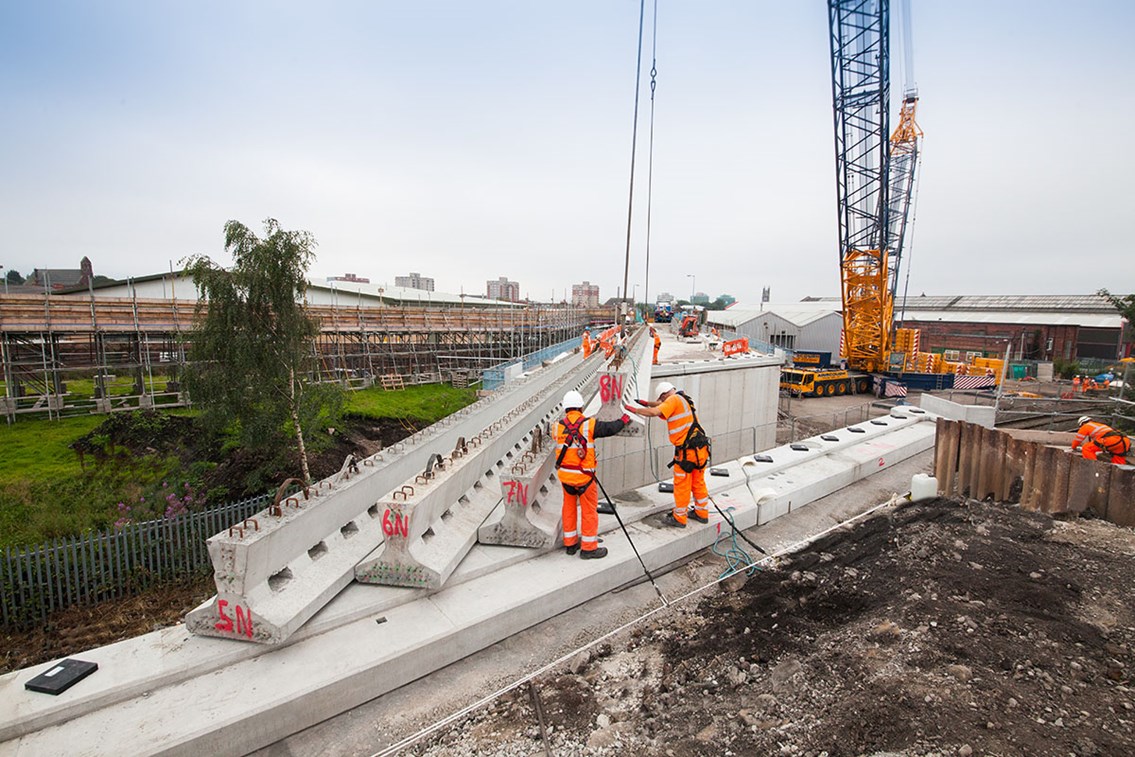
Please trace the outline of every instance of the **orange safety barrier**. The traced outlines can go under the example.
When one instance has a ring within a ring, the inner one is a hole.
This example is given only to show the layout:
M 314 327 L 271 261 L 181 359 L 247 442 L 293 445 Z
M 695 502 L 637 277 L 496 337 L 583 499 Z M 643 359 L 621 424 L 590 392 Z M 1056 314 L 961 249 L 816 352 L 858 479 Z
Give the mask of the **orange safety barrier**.
M 741 338 L 725 342 L 722 347 L 724 356 L 728 356 L 736 354 L 749 352 L 749 343 L 746 336 Z

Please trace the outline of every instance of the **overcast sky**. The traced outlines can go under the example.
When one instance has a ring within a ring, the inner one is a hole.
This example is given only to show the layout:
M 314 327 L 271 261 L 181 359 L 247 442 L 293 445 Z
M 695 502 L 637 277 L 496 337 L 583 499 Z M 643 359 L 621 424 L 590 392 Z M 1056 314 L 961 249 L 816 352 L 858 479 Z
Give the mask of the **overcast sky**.
M 606 299 L 623 284 L 639 3 L 632 0 L 515 0 L 311 2 L 11 1 L 0 5 L 0 263 L 27 276 L 34 268 L 74 268 L 88 255 L 96 273 L 116 278 L 160 273 L 195 252 L 227 265 L 222 225 L 233 218 L 259 231 L 265 217 L 313 233 L 319 244 L 312 279 L 352 272 L 381 284 L 413 270 L 434 278 L 439 291 L 484 293 L 486 280 L 506 275 L 533 299 L 562 298 L 571 284 L 589 279 Z M 913 0 L 914 73 L 920 92 L 919 121 L 926 134 L 913 232 L 904 266 L 912 294 L 1068 294 L 1135 290 L 1133 124 L 1135 120 L 1135 4 L 1130 0 L 1067 2 L 1036 0 Z M 823 0 L 659 0 L 649 288 L 645 261 L 652 4 L 648 0 L 629 283 L 635 294 L 727 293 L 751 304 L 768 285 L 776 302 L 840 292 L 827 16 Z M 891 84 L 896 108 L 905 75 L 896 19 Z

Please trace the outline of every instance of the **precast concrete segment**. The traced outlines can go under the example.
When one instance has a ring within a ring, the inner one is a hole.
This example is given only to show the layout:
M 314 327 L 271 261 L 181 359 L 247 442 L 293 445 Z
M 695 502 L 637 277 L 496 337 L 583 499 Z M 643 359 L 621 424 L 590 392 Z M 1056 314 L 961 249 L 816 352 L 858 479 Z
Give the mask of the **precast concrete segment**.
M 478 445 L 470 447 L 468 452 L 453 459 L 431 478 L 393 493 L 379 505 L 386 528 L 384 544 L 355 567 L 355 579 L 362 582 L 419 588 L 439 588 L 476 541 L 478 529 L 501 499 L 499 484 L 493 481 L 492 496 L 486 496 L 486 478 L 496 478 L 516 460 L 520 459 L 531 444 L 537 428 L 544 429 L 560 406 L 561 387 L 555 385 L 533 395 L 482 434 Z
M 493 395 L 490 401 L 480 401 L 400 443 L 364 461 L 353 476 L 351 467 L 311 489 L 320 496 L 306 502 L 296 496 L 276 514 L 266 509 L 237 528 L 208 539 L 218 595 L 189 613 L 185 624 L 194 633 L 276 645 L 289 636 L 352 580 L 355 566 L 378 546 L 391 526 L 387 509 L 379 506 L 380 496 L 413 480 L 442 454 L 469 448 L 465 439 L 481 438 L 488 430 L 504 428 L 518 418 L 517 407 L 530 407 L 535 396 L 554 403 L 554 395 L 566 386 L 582 386 L 594 374 L 594 367 L 585 367 L 575 355 L 536 371 Z M 509 430 L 498 438 L 517 438 L 527 431 L 523 426 Z M 496 460 L 489 460 L 478 476 Z
M 475 547 L 442 591 L 427 596 L 421 591 L 380 587 L 350 586 L 284 646 L 235 645 L 187 634 L 180 626 L 84 653 L 81 657 L 99 662 L 100 672 L 56 698 L 24 692 L 22 684 L 48 667 L 42 664 L 0 678 L 0 753 L 153 754 L 206 750 L 227 753 L 252 751 L 343 711 L 643 574 L 620 533 L 607 536 L 610 558 L 596 562 L 568 558 L 558 551 L 547 553 L 504 547 Z M 709 526 L 694 524 L 684 530 L 658 528 L 636 518 L 670 510 L 671 496 L 651 485 L 619 495 L 620 513 L 648 567 L 659 568 L 711 543 L 725 527 L 713 508 Z M 706 477 L 716 504 L 730 513 L 741 530 L 752 527 L 770 498 L 792 496 L 793 510 L 807 503 L 805 494 L 791 495 L 785 479 L 765 489 L 742 474 L 745 458 L 726 463 L 730 477 Z M 882 442 L 896 448 L 883 452 L 896 460 L 905 455 L 896 441 L 879 435 L 817 457 L 781 446 L 765 453 L 777 460 L 791 461 L 793 452 L 810 458 L 778 469 L 815 493 L 821 489 L 816 480 L 831 474 L 828 457 L 843 456 L 843 465 L 864 474 L 882 469 L 876 464 Z M 923 433 L 932 423 L 901 426 L 886 419 L 890 435 Z M 618 528 L 610 517 L 600 520 L 602 534 Z
M 542 549 L 554 547 L 560 540 L 562 533 L 562 490 L 554 473 L 558 448 L 549 434 L 541 434 L 537 440 L 538 444 L 500 474 L 500 487 L 503 501 L 490 518 L 479 528 L 477 538 L 480 543 Z
M 638 327 L 626 344 L 622 355 L 612 359 L 604 370 L 598 373 L 598 394 L 588 404 L 584 410 L 585 415 L 601 421 L 609 421 L 617 419 L 624 415 L 623 403 L 632 401 L 634 397 L 648 395 L 651 372 L 651 362 L 649 355 L 654 343 L 648 338 L 648 329 Z M 619 436 L 643 436 L 645 431 L 645 420 L 637 416 L 632 416 L 632 422 L 619 432 Z

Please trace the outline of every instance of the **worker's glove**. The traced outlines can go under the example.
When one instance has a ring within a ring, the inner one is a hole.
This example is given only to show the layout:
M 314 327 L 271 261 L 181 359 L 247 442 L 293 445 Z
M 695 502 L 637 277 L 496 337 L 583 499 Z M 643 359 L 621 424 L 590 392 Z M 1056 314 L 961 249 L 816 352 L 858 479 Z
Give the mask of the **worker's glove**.
M 624 403 L 623 408 L 624 406 L 624 409 L 633 413 L 635 412 L 635 408 L 632 406 L 628 404 Z
M 648 402 L 645 400 L 640 399 L 636 399 L 635 402 L 640 405 L 643 406 L 648 406 Z
M 621 417 L 621 420 L 625 426 L 626 425 L 630 422 L 630 417 L 628 414 L 624 413 Z

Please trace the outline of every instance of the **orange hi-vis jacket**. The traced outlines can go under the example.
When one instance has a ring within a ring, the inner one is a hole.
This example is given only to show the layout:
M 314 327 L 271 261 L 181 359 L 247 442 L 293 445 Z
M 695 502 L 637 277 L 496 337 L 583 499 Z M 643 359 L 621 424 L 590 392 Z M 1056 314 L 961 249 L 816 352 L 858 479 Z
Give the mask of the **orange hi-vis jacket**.
M 579 410 L 569 410 L 564 417 L 555 424 L 554 437 L 556 444 L 567 448 L 563 452 L 562 458 L 558 458 L 557 475 L 562 483 L 577 487 L 587 486 L 593 478 L 596 470 L 595 439 L 595 419 L 585 417 Z M 568 423 L 577 426 L 578 436 L 569 433 Z
M 670 443 L 680 447 L 685 441 L 694 419 L 693 413 L 687 401 L 679 393 L 674 393 L 662 403 L 660 407 L 662 416 L 666 419 Z
M 1085 441 L 1089 441 L 1110 454 L 1120 456 L 1126 455 L 1130 448 L 1130 440 L 1122 433 L 1102 423 L 1091 421 L 1080 426 L 1071 446 L 1074 451 Z

